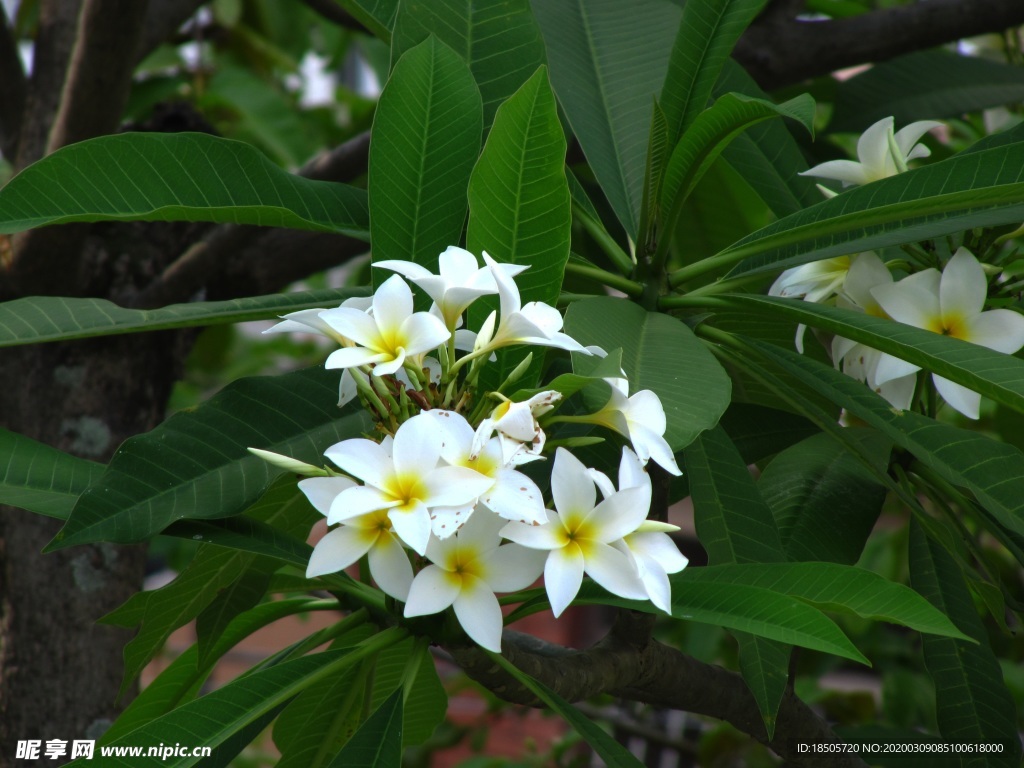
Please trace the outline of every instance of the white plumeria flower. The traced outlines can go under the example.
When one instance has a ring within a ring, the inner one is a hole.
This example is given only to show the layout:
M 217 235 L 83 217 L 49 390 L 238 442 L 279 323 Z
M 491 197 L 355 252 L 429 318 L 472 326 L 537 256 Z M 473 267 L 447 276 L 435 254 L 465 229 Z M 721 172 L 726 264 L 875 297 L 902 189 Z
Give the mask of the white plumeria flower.
M 643 464 L 652 459 L 664 469 L 677 476 L 683 474 L 676 462 L 671 448 L 663 436 L 667 427 L 665 412 L 659 397 L 652 390 L 642 390 L 629 397 L 629 381 L 624 378 L 604 378 L 611 388 L 609 400 L 601 410 L 582 419 L 609 428 L 628 438 Z
M 872 295 L 889 316 L 900 322 L 973 343 L 1007 354 L 1016 353 L 1024 344 L 1024 317 L 1010 310 L 1002 309 L 983 311 L 987 292 L 987 279 L 979 262 L 967 249 L 960 247 L 940 275 L 934 270 L 928 270 L 891 285 L 881 285 L 872 289 Z M 969 418 L 978 419 L 981 395 L 933 373 L 933 381 L 937 390 L 949 405 Z M 916 371 L 919 367 L 901 361 L 903 367 Z
M 355 342 L 343 336 L 320 317 L 320 313 L 328 311 L 325 307 L 298 311 L 282 315 L 282 321 L 262 333 L 299 332 L 313 333 L 330 338 L 343 347 L 355 346 Z M 356 397 L 358 390 L 352 371 L 346 368 L 342 372 L 339 388 L 339 397 L 338 406 L 342 407 Z M 372 297 L 353 297 L 343 301 L 339 306 L 365 312 L 372 312 Z
M 934 121 L 920 121 L 909 124 L 894 134 L 894 118 L 890 116 L 878 121 L 866 130 L 858 140 L 857 149 L 858 161 L 840 159 L 822 163 L 800 174 L 841 181 L 843 186 L 860 185 L 896 175 L 905 170 L 908 160 L 930 156 L 929 147 L 918 143 L 925 133 L 944 124 Z
M 639 576 L 652 603 L 665 612 L 671 614 L 671 586 L 667 575 L 681 571 L 689 562 L 667 534 L 679 530 L 679 526 L 645 519 L 635 531 L 626 535 L 613 545 L 631 557 L 637 568 Z M 619 489 L 642 487 L 650 494 L 651 480 L 636 454 L 627 448 L 623 448 L 618 477 Z M 589 470 L 604 498 L 611 496 L 616 490 L 606 475 L 595 470 Z
M 498 293 L 490 267 L 480 267 L 475 256 L 470 252 L 455 246 L 449 246 L 439 257 L 439 275 L 435 275 L 424 267 L 413 262 L 400 260 L 388 260 L 377 262 L 372 266 L 388 269 L 403 275 L 423 290 L 432 299 L 448 329 L 454 331 L 466 309 L 480 296 Z M 523 265 L 501 264 L 500 268 L 505 275 L 511 278 L 528 268 Z
M 386 593 L 399 600 L 406 601 L 413 576 L 411 564 L 393 528 L 387 508 L 346 519 L 345 524 L 327 533 L 315 546 L 305 574 L 309 578 L 344 570 L 367 554 L 370 572 L 377 585 Z M 318 477 L 300 481 L 298 486 L 317 510 L 327 517 L 335 500 L 341 493 L 357 486 L 351 479 L 340 477 Z
M 515 544 L 500 545 L 499 530 L 506 522 L 490 513 L 477 513 L 453 536 L 444 540 L 431 539 L 425 555 L 432 563 L 417 574 L 410 589 L 404 612 L 406 617 L 434 614 L 451 607 L 467 635 L 479 645 L 500 654 L 503 617 L 495 592 L 512 592 L 529 586 L 539 577 L 544 559 L 543 554 Z
M 477 507 L 468 514 L 461 508 L 435 508 L 431 511 L 434 535 L 443 540 L 457 531 L 473 515 L 480 514 L 481 505 L 485 508 L 483 514 L 495 513 L 505 519 L 538 525 L 547 521 L 547 513 L 543 501 L 543 494 L 534 482 L 525 475 L 511 468 L 503 461 L 501 447 L 496 437 L 474 452 L 474 432 L 468 421 L 458 413 L 437 409 L 423 412 L 422 416 L 433 420 L 443 439 L 441 457 L 448 465 L 466 467 L 492 479 L 492 486 L 480 494 Z
M 413 297 L 408 285 L 398 275 L 394 275 L 382 284 L 373 295 L 372 312 L 364 312 L 346 307 L 320 312 L 320 318 L 339 334 L 353 341 L 357 346 L 343 348 L 332 353 L 326 361 L 326 368 L 350 368 L 374 363 L 374 375 L 392 374 L 402 367 L 407 357 L 420 355 L 441 345 L 450 338 L 450 333 L 442 321 L 426 312 L 413 313 Z
M 470 511 L 480 495 L 493 485 L 492 479 L 466 467 L 438 466 L 444 441 L 433 420 L 421 414 L 411 418 L 400 426 L 393 439 L 380 444 L 361 438 L 347 440 L 330 447 L 324 454 L 345 472 L 363 481 L 364 485 L 350 488 L 337 495 L 329 510 L 328 523 L 333 524 L 385 508 L 397 535 L 420 555 L 424 555 L 431 532 L 431 509 L 437 507 L 461 507 Z
M 915 371 L 905 369 L 905 363 L 897 358 L 852 340 L 837 336 L 832 341 L 831 349 L 833 363 L 851 377 L 865 382 L 895 407 L 902 410 L 909 407 L 913 397 L 916 381 Z M 891 319 L 874 298 L 872 291 L 875 287 L 893 284 L 892 274 L 881 259 L 873 252 L 866 252 L 855 256 L 837 301 L 837 306 L 881 318 Z
M 494 312 L 489 316 L 475 338 L 468 332 L 457 337 L 461 348 L 473 348 L 475 355 L 493 351 L 503 347 L 522 344 L 548 346 L 587 354 L 591 354 L 585 347 L 561 331 L 563 318 L 557 309 L 542 302 L 530 302 L 523 306 L 516 284 L 499 263 L 495 261 L 485 252 L 483 257 L 491 271 L 499 293 L 500 313 L 495 327 Z
M 841 256 L 813 262 L 789 269 L 780 274 L 769 289 L 769 295 L 787 298 L 803 297 L 804 301 L 817 302 L 825 302 L 841 289 L 850 268 L 851 260 L 850 256 Z M 796 332 L 795 345 L 800 354 L 804 352 L 803 340 L 806 329 L 806 324 L 798 324 Z
M 548 390 L 537 394 L 523 402 L 504 401 L 494 408 L 489 416 L 483 420 L 477 429 L 471 447 L 471 453 L 476 456 L 489 441 L 492 435 L 497 431 L 503 466 L 525 463 L 539 458 L 546 441 L 546 435 L 537 422 L 537 418 L 551 410 L 562 397 L 560 391 Z
M 501 535 L 526 547 L 548 551 L 544 572 L 545 586 L 554 616 L 558 617 L 577 595 L 585 572 L 609 592 L 631 599 L 647 599 L 647 591 L 632 560 L 612 544 L 638 529 L 645 519 L 650 505 L 650 485 L 621 489 L 597 504 L 595 484 L 586 467 L 568 451 L 558 447 L 553 465 L 551 487 L 556 511 L 549 511 L 550 522 L 538 527 L 515 522 L 509 523 L 501 530 Z

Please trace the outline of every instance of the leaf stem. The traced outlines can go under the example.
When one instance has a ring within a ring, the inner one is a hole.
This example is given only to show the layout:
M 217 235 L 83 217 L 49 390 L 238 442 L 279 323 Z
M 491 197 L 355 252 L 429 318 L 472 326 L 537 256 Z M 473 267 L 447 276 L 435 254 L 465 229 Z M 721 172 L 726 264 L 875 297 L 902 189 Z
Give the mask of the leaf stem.
M 565 267 L 565 271 L 593 279 L 607 286 L 621 291 L 631 297 L 639 297 L 643 292 L 643 286 L 634 281 L 595 266 L 568 262 Z

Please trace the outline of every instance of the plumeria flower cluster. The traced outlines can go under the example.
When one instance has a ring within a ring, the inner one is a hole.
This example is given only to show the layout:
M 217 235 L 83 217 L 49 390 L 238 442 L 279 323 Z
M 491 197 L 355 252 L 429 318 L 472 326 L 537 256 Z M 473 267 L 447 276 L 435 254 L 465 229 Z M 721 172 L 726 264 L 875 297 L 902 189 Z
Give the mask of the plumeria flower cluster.
M 374 416 L 379 440 L 370 436 L 345 440 L 324 451 L 331 465 L 321 468 L 257 449 L 251 450 L 271 463 L 306 476 L 298 486 L 330 526 L 327 534 L 316 544 L 307 569 L 309 578 L 339 572 L 363 559 L 376 586 L 402 605 L 405 618 L 434 614 L 450 609 L 469 637 L 483 647 L 499 652 L 503 619 L 496 593 L 517 592 L 542 578 L 554 613 L 558 617 L 580 592 L 584 573 L 613 594 L 651 602 L 669 612 L 671 596 L 668 576 L 687 565 L 668 535 L 676 526 L 647 520 L 652 484 L 645 465 L 652 460 L 673 474 L 681 474 L 665 436 L 666 414 L 656 394 L 645 389 L 630 396 L 626 375 L 603 379 L 610 393 L 606 405 L 593 414 L 557 415 L 564 394 L 552 388 L 509 397 L 502 392 L 522 377 L 533 356 L 530 352 L 495 392 L 481 392 L 480 373 L 502 349 L 515 346 L 551 347 L 584 355 L 605 355 L 602 349 L 585 347 L 563 331 L 561 313 L 543 302 L 523 303 L 515 279 L 524 268 L 451 247 L 439 256 L 438 275 L 411 261 L 378 261 L 374 267 L 392 272 L 369 299 L 348 300 L 339 307 L 287 314 L 272 332 L 301 330 L 325 335 L 340 345 L 327 359 L 326 368 L 341 369 L 340 405 L 357 399 Z M 523 464 L 552 458 L 546 430 L 561 420 L 602 425 L 625 438 L 617 483 L 580 462 L 560 440 L 551 462 L 551 509 L 537 484 L 519 469 Z M 488 313 L 467 311 L 479 298 L 497 295 L 497 308 Z M 428 311 L 416 311 L 411 282 L 433 302 Z M 484 319 L 473 329 L 467 324 L 478 315 Z
M 980 345 L 1010 355 L 1024 347 L 1024 316 L 1009 309 L 984 310 L 989 281 L 982 266 L 970 251 L 961 246 L 941 271 L 931 268 L 911 274 L 898 281 L 878 256 L 870 251 L 851 257 L 847 271 L 837 279 L 833 273 L 829 278 L 833 283 L 838 306 L 899 322 Z M 832 361 L 847 374 L 865 382 L 898 409 L 908 409 L 913 399 L 920 367 L 857 342 L 837 336 L 831 342 Z M 980 394 L 933 373 L 932 380 L 936 390 L 951 407 L 971 419 L 979 418 Z

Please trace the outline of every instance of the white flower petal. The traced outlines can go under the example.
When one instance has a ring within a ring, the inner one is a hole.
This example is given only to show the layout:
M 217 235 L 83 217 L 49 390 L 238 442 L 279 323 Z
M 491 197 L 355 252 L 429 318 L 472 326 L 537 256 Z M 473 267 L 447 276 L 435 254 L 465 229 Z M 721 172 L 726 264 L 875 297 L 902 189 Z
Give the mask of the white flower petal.
M 440 319 L 428 313 L 419 312 L 405 318 L 398 327 L 399 336 L 403 339 L 402 345 L 410 355 L 419 354 L 433 350 L 449 340 L 451 333 Z
M 932 129 L 945 126 L 940 122 L 927 120 L 912 122 L 896 132 L 894 137 L 896 144 L 907 160 L 917 157 L 928 157 L 931 151 L 923 145 L 916 146 L 922 137 Z
M 377 531 L 343 526 L 329 532 L 315 545 L 307 567 L 306 577 L 310 578 L 340 571 L 358 561 L 376 542 L 378 535 Z
M 883 310 L 894 320 L 916 327 L 938 332 L 942 331 L 939 295 L 923 289 L 905 279 L 898 283 L 875 286 L 871 292 Z
M 579 546 L 573 542 L 563 548 L 552 550 L 547 557 L 544 570 L 544 583 L 554 617 L 558 618 L 576 596 L 582 583 L 584 568 L 584 558 Z
M 344 491 L 334 499 L 327 516 L 327 522 L 332 525 L 371 512 L 389 508 L 401 503 L 373 486 L 357 486 Z
M 413 571 L 407 555 L 397 538 L 389 533 L 380 533 L 376 545 L 369 550 L 368 563 L 371 575 L 382 591 L 403 602 L 407 601 L 410 587 L 413 579 Z
M 656 532 L 638 532 L 629 536 L 626 541 L 628 548 L 638 557 L 638 561 L 649 560 L 656 562 L 668 573 L 675 573 L 684 569 L 688 563 L 688 559 L 681 553 L 676 545 L 666 533 Z
M 917 380 L 916 373 L 911 375 L 897 378 L 876 386 L 877 393 L 890 403 L 894 407 L 904 411 L 909 408 L 913 398 Z
M 349 307 L 341 307 L 320 312 L 319 316 L 335 333 L 361 346 L 376 348 L 380 336 L 377 324 L 372 316 L 366 312 Z
M 396 432 L 392 449 L 392 458 L 395 474 L 401 477 L 410 476 L 424 476 L 434 469 L 440 457 L 443 439 L 433 419 L 422 414 L 413 417 L 401 425 Z
M 466 467 L 454 466 L 442 466 L 434 470 L 425 480 L 429 494 L 429 500 L 425 501 L 431 506 L 461 506 L 475 500 L 483 493 L 490 489 L 493 484 L 493 479 Z
M 394 532 L 400 537 L 402 541 L 420 555 L 425 555 L 431 532 L 431 522 L 427 506 L 417 502 L 400 509 L 392 509 L 389 513 Z
M 343 369 L 383 362 L 388 359 L 388 355 L 365 347 L 347 347 L 331 352 L 325 363 L 325 369 Z
M 640 486 L 621 490 L 601 502 L 586 518 L 587 529 L 594 531 L 593 538 L 603 543 L 607 544 L 635 531 L 646 518 L 649 510 L 651 495 L 650 487 Z
M 462 590 L 454 600 L 454 612 L 466 634 L 479 645 L 496 653 L 500 653 L 503 618 L 499 604 L 494 594 L 485 582 L 471 575 L 463 576 Z
M 588 542 L 584 552 L 586 573 L 609 592 L 630 599 L 647 600 L 647 591 L 640 579 L 634 563 L 619 550 L 607 544 Z
M 372 264 L 372 267 L 388 269 L 414 281 L 419 278 L 430 277 L 432 274 L 428 269 L 414 262 L 402 260 L 382 260 Z
M 456 574 L 450 573 L 436 565 L 429 565 L 416 575 L 410 587 L 404 611 L 404 617 L 411 617 L 434 614 L 449 608 L 458 596 L 462 587 L 462 578 Z
M 481 495 L 480 500 L 492 511 L 506 520 L 517 521 L 528 524 L 547 522 L 547 513 L 544 507 L 543 494 L 535 483 L 526 475 L 511 469 L 501 469 L 493 486 Z
M 866 379 L 869 386 L 876 387 L 883 385 L 891 381 L 909 376 L 916 373 L 921 367 L 886 353 L 878 353 L 873 370 L 868 370 Z
M 596 499 L 596 488 L 585 467 L 574 455 L 560 446 L 556 451 L 551 480 L 552 495 L 556 509 L 563 516 L 571 512 L 586 514 L 593 509 Z
M 396 329 L 413 314 L 413 298 L 411 290 L 408 285 L 397 273 L 389 278 L 376 289 L 373 299 L 373 317 L 378 328 L 386 333 L 386 329 Z
M 933 381 L 937 391 L 950 406 L 968 418 L 977 420 L 979 416 L 981 395 L 969 389 L 939 376 L 933 375 Z
M 857 150 L 858 159 L 864 167 L 868 182 L 894 175 L 897 169 L 891 154 L 889 143 L 889 135 L 894 131 L 894 118 L 890 116 L 879 120 L 867 129 L 858 139 Z
M 349 478 L 341 477 L 314 477 L 299 481 L 298 487 L 305 495 L 314 508 L 322 514 L 326 516 L 329 512 L 334 499 L 342 492 L 351 488 L 357 484 Z
M 844 159 L 826 161 L 798 175 L 805 176 L 811 176 L 841 181 L 845 185 L 862 185 L 870 181 L 864 167 L 861 163 Z
M 486 565 L 486 572 L 483 577 L 494 592 L 512 592 L 529 587 L 541 576 L 547 557 L 546 552 L 521 546 L 513 543 L 503 545 L 489 555 Z
M 500 533 L 505 538 L 529 548 L 540 550 L 551 550 L 561 548 L 564 544 L 563 530 L 561 523 L 557 518 L 557 513 L 548 512 L 549 516 L 556 519 L 546 524 L 537 526 L 514 522 L 509 523 L 502 528 Z
M 1015 354 L 1024 344 L 1024 316 L 1014 311 L 1005 309 L 985 311 L 971 319 L 967 324 L 967 341 L 1007 354 Z
M 352 438 L 333 445 L 325 451 L 325 456 L 345 472 L 381 489 L 387 482 L 392 470 L 392 462 L 390 456 L 381 445 L 364 438 Z
M 961 247 L 945 266 L 942 274 L 939 291 L 941 314 L 945 325 L 949 327 L 958 321 L 975 316 L 982 311 L 987 294 L 987 282 L 983 269 L 974 256 L 966 249 Z

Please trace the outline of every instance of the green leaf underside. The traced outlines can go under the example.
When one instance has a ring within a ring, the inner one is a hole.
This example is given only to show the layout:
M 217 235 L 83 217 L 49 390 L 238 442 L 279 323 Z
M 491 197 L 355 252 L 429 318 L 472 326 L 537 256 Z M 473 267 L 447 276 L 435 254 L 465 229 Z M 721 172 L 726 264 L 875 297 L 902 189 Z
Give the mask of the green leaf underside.
M 928 539 L 918 525 L 912 523 L 909 560 L 912 583 L 934 606 L 952 619 L 964 633 L 977 642 L 971 643 L 951 638 L 924 636 L 923 641 L 924 660 L 936 689 L 936 715 L 941 735 L 946 741 L 977 744 L 1000 742 L 1006 747 L 1002 754 L 972 755 L 961 764 L 975 768 L 990 766 L 1016 766 L 1020 764 L 1021 750 L 1013 698 L 1004 683 L 999 663 L 988 642 L 985 630 L 958 565 L 941 547 Z
M 398 688 L 363 724 L 330 764 L 328 768 L 395 768 L 401 764 L 403 725 L 402 690 Z
M 118 449 L 100 480 L 82 494 L 65 527 L 50 545 L 51 549 L 100 540 L 126 543 L 149 538 L 177 520 L 224 518 L 241 512 L 280 471 L 246 451 L 250 445 L 322 465 L 322 451 L 334 443 L 370 431 L 369 419 L 356 404 L 340 410 L 336 407 L 339 372 L 316 368 L 278 376 L 246 378 L 235 382 L 193 411 L 178 413 L 149 433 L 131 438 Z
M 366 192 L 347 185 L 306 179 L 280 169 L 255 148 L 244 143 L 200 133 L 130 133 L 96 138 L 62 148 L 25 169 L 0 191 L 0 235 L 50 224 L 110 220 L 133 221 L 198 221 L 283 227 L 341 233 L 365 239 L 369 228 Z
M 1024 217 L 1024 141 L 1019 140 L 983 150 L 963 153 L 953 158 L 859 187 L 851 188 L 802 212 L 790 215 L 735 243 L 712 258 L 721 263 L 741 262 L 731 274 L 777 271 L 805 262 L 956 233 L 969 228 L 1019 223 Z
M 318 677 L 328 666 L 342 668 L 349 649 L 324 652 L 284 662 L 242 677 L 198 699 L 194 700 L 115 740 L 112 745 L 149 745 L 178 743 L 193 746 L 217 746 L 251 722 L 290 699 Z M 105 765 L 133 768 L 152 766 L 172 766 L 180 768 L 201 764 L 203 757 L 182 757 L 169 760 L 144 755 L 123 757 L 105 756 Z M 83 768 L 91 763 L 83 758 L 69 764 Z
M 413 0 L 401 3 L 392 34 L 392 65 L 406 51 L 432 34 L 459 54 L 468 65 L 476 81 L 482 97 L 484 131 L 489 130 L 498 107 L 525 82 L 545 60 L 544 46 L 527 0 L 431 0 L 427 2 Z
M 101 475 L 104 468 L 101 464 L 77 457 L 20 434 L 0 428 L 0 459 L 3 463 L 0 478 L 0 504 L 8 505 L 48 516 L 64 519 L 69 515 L 79 495 Z
M 783 451 L 764 469 L 758 481 L 759 491 L 774 513 L 786 552 L 791 559 L 801 561 L 822 560 L 850 565 L 856 563 L 880 513 L 887 491 L 849 452 L 830 435 L 817 434 Z M 858 440 L 879 458 L 875 468 L 884 473 L 887 469 L 890 441 L 873 430 L 850 428 L 845 433 Z
M 751 345 L 773 362 L 803 382 L 816 392 L 830 399 L 870 425 L 954 484 L 968 489 L 999 523 L 1019 535 L 1024 533 L 1024 453 L 1012 446 L 964 429 L 941 424 L 918 413 L 896 409 L 865 385 L 828 366 L 803 357 L 794 352 L 749 339 Z
M 703 433 L 686 449 L 685 456 L 697 535 L 708 554 L 710 565 L 756 562 L 784 562 L 786 557 L 772 512 L 763 499 L 746 464 L 722 427 L 716 427 Z M 735 631 L 739 649 L 739 661 L 742 674 L 755 699 L 770 739 L 774 733 L 775 722 L 788 679 L 789 647 L 776 641 Z
M 36 296 L 0 303 L 0 347 L 15 345 L 169 329 L 261 320 L 304 309 L 335 307 L 349 297 L 369 295 L 367 290 L 346 288 L 294 292 L 211 302 L 182 303 L 151 310 L 126 309 L 104 299 Z
M 681 450 L 703 431 L 714 426 L 730 402 L 731 385 L 728 375 L 708 350 L 681 321 L 667 315 L 647 312 L 633 302 L 609 297 L 599 297 L 573 303 L 566 312 L 565 331 L 583 345 L 598 344 L 609 350 L 619 348 L 623 350 L 623 367 L 629 378 L 631 394 L 648 388 L 658 395 L 665 410 L 667 422 L 665 438 L 673 450 Z
M 393 259 L 413 261 L 437 272 L 438 256 L 447 246 L 459 243 L 466 216 L 466 191 L 472 168 L 479 154 L 482 128 L 482 110 L 479 91 L 465 62 L 448 46 L 431 36 L 408 51 L 398 61 L 379 100 L 371 134 L 368 179 L 371 235 L 374 261 Z M 390 273 L 374 269 L 374 280 L 384 280 Z
M 626 4 L 618 0 L 568 0 L 564 2 L 534 0 L 532 7 L 545 42 L 553 86 L 575 134 L 618 219 L 632 239 L 636 237 L 643 187 L 652 99 L 659 93 L 667 70 L 670 43 L 679 25 L 680 9 L 672 4 L 655 0 L 634 0 Z
M 641 768 L 642 764 L 622 745 L 606 732 L 590 717 L 585 715 L 564 699 L 541 683 L 520 670 L 502 656 L 488 652 L 492 659 L 544 703 L 563 718 L 594 750 L 609 768 Z
M 726 300 L 746 308 L 778 314 L 865 344 L 927 369 L 945 378 L 952 380 L 1020 412 L 1024 412 L 1024 360 L 975 344 L 941 334 L 859 312 L 815 303 L 774 297 L 749 295 L 729 295 Z
M 718 98 L 714 104 L 699 115 L 675 147 L 668 162 L 662 187 L 661 209 L 667 213 L 678 209 L 706 170 L 725 148 L 731 138 L 737 135 L 747 127 L 774 117 L 783 116 L 796 120 L 810 130 L 813 126 L 814 102 L 810 96 L 803 94 L 781 105 L 730 92 Z

